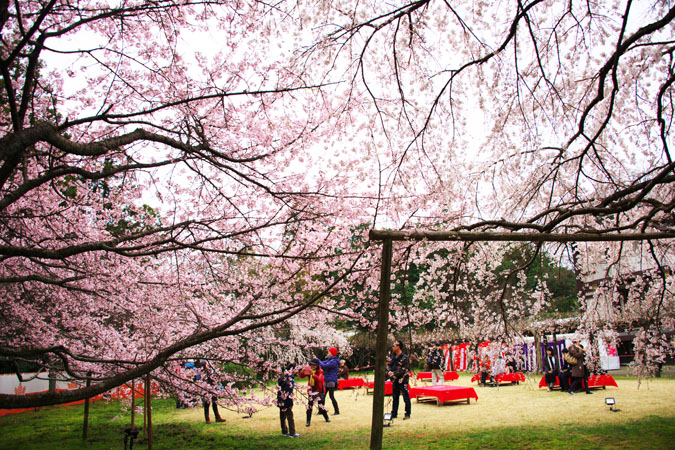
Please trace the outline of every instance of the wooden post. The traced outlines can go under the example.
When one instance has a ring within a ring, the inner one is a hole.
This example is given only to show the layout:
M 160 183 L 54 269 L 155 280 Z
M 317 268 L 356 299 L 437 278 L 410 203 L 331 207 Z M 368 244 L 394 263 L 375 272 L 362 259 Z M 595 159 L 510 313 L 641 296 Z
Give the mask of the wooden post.
M 143 386 L 144 391 L 143 396 L 143 401 L 144 405 L 143 408 L 143 433 L 144 437 L 147 437 L 147 411 L 148 407 L 147 390 L 147 385 L 145 381 L 141 378 L 141 382 Z
M 88 427 L 89 405 L 89 398 L 86 398 L 84 404 L 84 415 L 83 430 L 82 439 L 85 440 L 87 439 L 88 431 Z M 87 373 L 86 387 L 90 387 L 91 383 L 91 372 Z
M 152 429 L 151 406 L 151 377 L 149 373 L 146 377 L 146 383 L 145 390 L 147 418 L 148 442 L 148 450 L 152 450 Z
M 135 410 L 136 406 L 135 397 L 136 399 L 135 392 L 135 379 L 132 379 L 131 384 L 131 428 L 134 429 L 135 427 Z
M 373 400 L 371 434 L 370 450 L 382 450 L 384 403 L 384 393 L 386 362 L 390 292 L 391 263 L 392 259 L 392 239 L 383 240 L 380 292 L 378 311 L 378 321 L 377 330 L 374 390 Z

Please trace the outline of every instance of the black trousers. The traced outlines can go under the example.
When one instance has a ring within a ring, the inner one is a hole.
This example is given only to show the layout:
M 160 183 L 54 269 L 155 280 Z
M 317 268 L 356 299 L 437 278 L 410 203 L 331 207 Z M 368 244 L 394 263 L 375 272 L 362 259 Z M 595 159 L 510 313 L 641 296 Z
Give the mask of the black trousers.
M 590 390 L 588 383 L 588 378 L 586 377 L 572 377 L 572 381 L 570 389 L 570 392 L 574 392 L 580 388 L 582 384 L 582 379 L 584 383 L 585 390 L 587 393 L 591 391 Z
M 392 396 L 393 400 L 392 409 L 392 418 L 397 416 L 399 404 L 399 395 L 402 395 L 405 407 L 405 415 L 410 417 L 411 413 L 411 403 L 407 383 L 400 383 L 394 380 L 392 383 Z
M 284 409 L 280 409 L 280 419 L 281 429 L 283 434 L 295 435 L 296 433 L 294 418 L 292 407 Z
M 327 382 L 326 389 L 327 393 L 329 396 L 331 400 L 334 411 L 335 414 L 339 413 L 339 407 L 334 395 L 336 388 L 335 386 L 328 386 Z
M 327 422 L 330 422 L 327 411 L 325 407 L 325 393 L 317 393 L 311 392 L 308 401 L 306 415 L 307 413 L 307 420 L 306 424 L 308 427 L 311 422 L 311 418 L 313 407 L 315 403 L 317 404 L 319 413 L 324 417 Z
M 548 373 L 545 373 L 545 380 L 547 384 L 547 385 L 552 386 L 550 385 L 555 385 L 557 373 L 556 372 L 550 373 L 546 372 Z
M 571 376 L 569 372 L 565 372 L 563 371 L 558 374 L 559 383 L 560 383 L 561 390 L 565 391 L 569 391 L 570 389 L 570 380 Z

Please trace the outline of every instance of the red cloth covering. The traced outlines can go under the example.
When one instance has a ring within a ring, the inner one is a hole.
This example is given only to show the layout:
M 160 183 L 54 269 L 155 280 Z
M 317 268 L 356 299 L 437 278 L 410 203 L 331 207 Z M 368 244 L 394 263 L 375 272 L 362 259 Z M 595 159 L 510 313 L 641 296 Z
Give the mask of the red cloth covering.
M 525 377 L 523 373 L 517 372 L 512 373 L 506 373 L 500 374 L 495 377 L 495 381 L 498 383 L 504 383 L 523 382 L 525 381 Z
M 525 374 L 518 372 L 512 373 L 506 373 L 495 376 L 495 381 L 498 383 L 502 383 L 525 382 Z M 480 372 L 476 374 L 471 377 L 471 382 L 480 381 L 481 376 Z
M 473 387 L 471 387 L 437 385 L 436 386 L 414 387 L 409 389 L 410 395 L 411 398 L 424 397 L 436 397 L 438 400 L 439 406 L 448 401 L 465 400 L 469 401 L 470 398 L 474 398 L 477 402 L 478 397 Z
M 444 380 L 447 381 L 451 381 L 459 379 L 459 375 L 454 371 L 448 371 L 444 372 Z M 419 380 L 425 381 L 426 380 L 431 380 L 432 378 L 432 373 L 430 372 L 418 372 L 416 375 L 416 379 Z
M 459 371 L 464 371 L 468 370 L 470 362 L 468 359 L 468 352 L 470 348 L 471 343 L 462 343 L 452 347 L 452 351 L 454 363 L 454 368 Z
M 618 386 L 612 376 L 608 374 L 602 375 L 593 375 L 589 376 L 589 388 L 603 387 L 610 386 L 618 387 Z M 548 387 L 544 376 L 542 376 L 539 384 L 539 388 Z M 557 376 L 556 379 L 555 386 L 559 387 L 559 380 Z M 583 382 L 582 380 L 582 388 L 583 386 Z
M 348 388 L 357 388 L 362 387 L 367 384 L 365 382 L 362 378 L 350 378 L 348 379 L 342 379 L 338 380 L 338 389 L 341 390 Z

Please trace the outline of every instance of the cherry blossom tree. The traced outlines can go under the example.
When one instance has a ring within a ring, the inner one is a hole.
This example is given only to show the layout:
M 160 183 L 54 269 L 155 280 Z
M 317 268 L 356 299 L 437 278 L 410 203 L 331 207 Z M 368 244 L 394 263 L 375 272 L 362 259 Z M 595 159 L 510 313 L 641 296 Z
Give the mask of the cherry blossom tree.
M 280 2 L 181 1 L 81 3 L 54 0 L 0 3 L 2 94 L 0 184 L 2 320 L 0 357 L 37 360 L 83 381 L 91 371 L 92 386 L 64 393 L 0 397 L 4 407 L 37 406 L 85 398 L 151 372 L 171 392 L 193 392 L 194 378 L 180 370 L 180 360 L 196 357 L 267 370 L 289 327 L 295 330 L 289 345 L 313 345 L 317 330 L 340 314 L 373 329 L 380 254 L 367 241 L 365 227 L 433 231 L 608 235 L 657 232 L 673 237 L 673 162 L 669 150 L 673 112 L 673 8 L 664 2 L 565 2 L 555 1 L 454 3 L 438 0 L 403 2 L 352 1 Z M 433 323 L 488 337 L 511 335 L 514 321 L 543 308 L 549 299 L 544 279 L 534 296 L 524 290 L 521 269 L 495 276 L 503 247 L 489 243 L 443 243 L 426 241 L 395 249 L 395 264 L 426 263 L 432 269 L 414 297 L 395 299 L 392 329 L 430 322 L 428 311 L 440 311 Z M 628 321 L 644 328 L 644 354 L 662 358 L 673 346 L 663 339 L 663 328 L 672 325 L 672 240 L 652 240 L 645 246 L 651 272 L 635 284 L 621 310 L 617 285 L 630 269 L 605 273 L 611 281 L 589 301 L 582 300 L 584 333 Z M 568 248 L 537 243 L 537 251 L 571 255 L 579 275 L 628 258 L 627 245 L 595 243 Z M 232 403 L 240 402 L 239 375 L 233 371 L 218 374 Z M 443 249 L 453 266 L 434 257 Z
M 243 366 L 264 373 L 283 361 L 271 357 L 281 338 L 275 328 L 293 324 L 300 330 L 287 345 L 346 345 L 341 335 L 326 332 L 328 309 L 312 308 L 358 267 L 359 255 L 347 248 L 350 218 L 361 199 L 344 199 L 350 185 L 336 172 L 330 181 L 319 171 L 308 173 L 315 158 L 310 151 L 328 132 L 340 127 L 340 118 L 323 93 L 326 83 L 305 80 L 265 47 L 275 36 L 260 37 L 259 30 L 277 23 L 277 34 L 283 31 L 284 13 L 261 3 L 159 1 L 106 4 L 35 1 L 2 5 L 2 159 L 0 171 L 2 223 L 2 325 L 0 353 L 5 359 L 38 361 L 45 370 L 61 370 L 73 379 L 92 380 L 92 386 L 71 391 L 23 396 L 1 396 L 2 407 L 52 404 L 92 396 L 150 372 L 169 392 L 192 393 L 216 387 L 194 382 L 194 376 L 181 371 L 181 360 L 197 357 L 213 361 L 212 367 Z M 217 393 L 235 406 L 242 402 L 238 388 L 243 377 L 235 372 L 214 374 L 226 389 Z M 192 49 L 208 31 L 216 29 L 222 47 L 208 57 Z M 312 330 L 323 327 L 322 342 Z M 330 270 L 332 278 L 317 276 Z

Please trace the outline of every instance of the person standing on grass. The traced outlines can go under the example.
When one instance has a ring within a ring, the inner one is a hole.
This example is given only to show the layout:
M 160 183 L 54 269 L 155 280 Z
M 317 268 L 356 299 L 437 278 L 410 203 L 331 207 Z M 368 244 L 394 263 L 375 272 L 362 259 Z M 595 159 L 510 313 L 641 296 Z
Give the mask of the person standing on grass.
M 593 394 L 591 393 L 588 381 L 587 370 L 584 363 L 585 357 L 585 350 L 579 341 L 574 341 L 572 346 L 568 350 L 569 354 L 576 359 L 576 364 L 573 365 L 571 371 L 572 382 L 570 387 L 569 394 L 573 395 L 575 391 L 579 388 L 583 381 L 585 381 L 584 386 L 586 394 Z
M 326 390 L 331 400 L 334 411 L 333 415 L 340 415 L 339 407 L 334 394 L 337 386 L 338 380 L 339 359 L 337 355 L 339 351 L 334 347 L 329 349 L 329 358 L 324 361 L 319 361 L 321 367 L 324 372 L 325 384 Z
M 286 436 L 296 438 L 301 436 L 296 433 L 293 412 L 293 392 L 295 385 L 294 375 L 296 370 L 294 365 L 289 364 L 278 380 L 279 389 L 277 393 L 277 405 L 280 411 L 280 421 L 282 434 Z
M 392 419 L 397 417 L 399 402 L 399 396 L 402 394 L 405 406 L 405 413 L 404 420 L 409 419 L 411 415 L 411 405 L 408 388 L 410 369 L 409 359 L 407 354 L 403 353 L 403 344 L 399 341 L 395 341 L 392 348 L 394 355 L 388 365 L 387 370 L 387 376 L 392 382 L 392 394 L 393 402 L 391 415 Z
M 216 423 L 221 423 L 226 421 L 220 416 L 217 404 L 218 397 L 215 394 L 207 393 L 202 396 L 202 403 L 204 411 L 205 421 L 206 424 L 210 424 L 209 409 L 210 405 L 212 407 L 214 414 Z M 197 381 L 202 379 L 202 374 L 204 377 L 204 381 L 211 386 L 216 386 L 212 377 L 212 371 L 206 360 L 199 359 L 194 363 L 194 367 L 201 370 L 201 374 L 195 375 L 194 380 Z
M 553 353 L 552 347 L 546 347 L 546 355 L 543 360 L 543 367 L 545 379 L 548 387 L 548 391 L 552 391 L 555 384 L 559 369 L 557 361 Z
M 314 404 L 316 403 L 320 414 L 322 414 L 326 422 L 330 422 L 327 411 L 324 406 L 325 402 L 325 389 L 323 372 L 320 366 L 320 360 L 317 358 L 313 358 L 310 362 L 308 367 L 304 368 L 299 375 L 301 378 L 306 377 L 308 378 L 308 401 L 306 414 L 307 416 L 306 427 L 310 427 L 311 423 L 312 412 Z
M 435 385 L 444 384 L 443 360 L 443 356 L 441 347 L 439 342 L 434 342 L 433 346 L 430 350 L 427 358 L 427 362 L 431 371 L 432 377 L 432 384 Z

